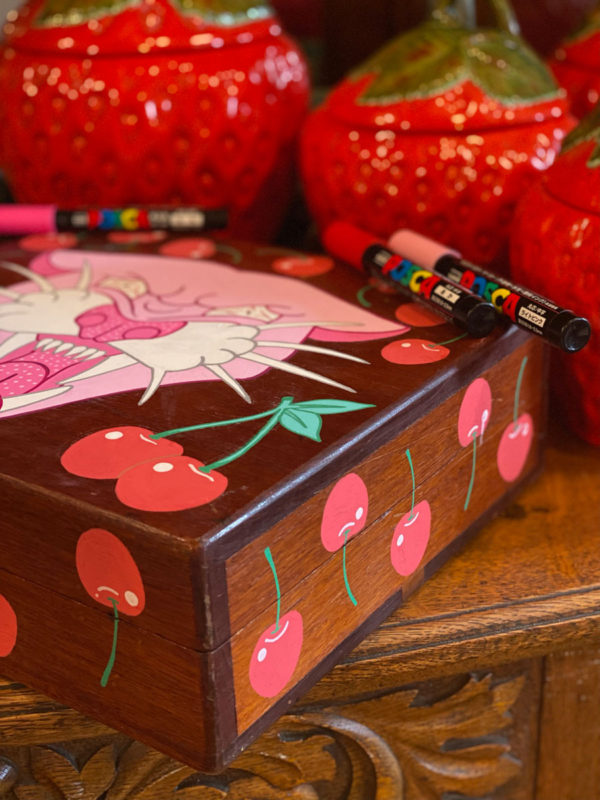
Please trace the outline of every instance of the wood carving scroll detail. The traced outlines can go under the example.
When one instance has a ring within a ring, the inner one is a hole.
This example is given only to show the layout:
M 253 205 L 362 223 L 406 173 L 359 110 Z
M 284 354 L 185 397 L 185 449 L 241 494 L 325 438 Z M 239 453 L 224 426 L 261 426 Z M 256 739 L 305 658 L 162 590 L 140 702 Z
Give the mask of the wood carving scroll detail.
M 199 773 L 137 742 L 113 743 L 97 748 L 81 766 L 74 754 L 56 746 L 31 746 L 27 751 L 28 775 L 15 784 L 17 771 L 11 760 L 0 754 L 0 765 L 7 765 L 0 775 L 0 794 L 12 800 L 169 800 L 318 800 L 438 800 L 461 796 L 464 800 L 489 797 L 520 772 L 520 763 L 511 755 L 508 729 L 512 723 L 512 711 L 523 685 L 522 676 L 496 683 L 490 675 L 480 679 L 471 676 L 461 687 L 429 703 L 417 687 L 361 701 L 311 710 L 300 710 L 282 718 L 235 760 L 229 769 L 216 776 Z

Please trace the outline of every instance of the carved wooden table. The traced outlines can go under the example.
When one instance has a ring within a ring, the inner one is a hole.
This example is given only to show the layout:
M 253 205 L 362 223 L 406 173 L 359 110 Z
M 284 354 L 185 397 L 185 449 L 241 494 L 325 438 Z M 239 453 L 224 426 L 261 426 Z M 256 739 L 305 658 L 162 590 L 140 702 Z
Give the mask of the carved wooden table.
M 268 800 L 279 798 L 306 800 L 453 800 L 460 798 L 519 800 L 595 800 L 600 797 L 600 476 L 600 453 L 557 430 L 552 433 L 544 475 L 522 491 L 513 505 L 481 533 L 285 716 L 219 776 L 204 775 L 9 680 L 0 681 L 0 795 L 19 800 L 190 800 Z

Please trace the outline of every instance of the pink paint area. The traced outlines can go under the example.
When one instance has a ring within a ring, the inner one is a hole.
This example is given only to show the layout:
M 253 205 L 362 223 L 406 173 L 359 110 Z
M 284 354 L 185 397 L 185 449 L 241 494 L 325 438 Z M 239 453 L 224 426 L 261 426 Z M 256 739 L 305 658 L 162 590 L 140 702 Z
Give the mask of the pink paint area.
M 431 510 L 428 502 L 423 500 L 403 516 L 395 527 L 390 548 L 390 556 L 392 565 L 396 572 L 402 576 L 409 576 L 417 569 L 423 558 L 429 541 L 431 528 Z
M 471 445 L 474 439 L 482 440 L 486 428 L 490 420 L 492 405 L 492 393 L 488 382 L 482 378 L 478 378 L 470 384 L 466 391 L 459 411 L 458 428 L 458 436 L 460 444 L 464 447 Z
M 79 537 L 76 548 L 76 568 L 81 581 L 86 591 L 94 600 L 112 609 L 115 604 L 119 613 L 124 613 L 130 616 L 138 616 L 145 608 L 145 592 L 140 572 L 129 550 L 115 535 L 106 530 L 94 528 L 86 531 Z
M 523 413 L 517 420 L 510 423 L 504 431 L 497 452 L 497 463 L 500 474 L 506 482 L 513 482 L 519 477 L 525 464 L 532 444 L 534 432 L 533 418 L 527 413 Z
M 332 489 L 327 499 L 323 513 L 321 527 L 321 539 L 324 546 L 329 552 L 334 552 L 342 548 L 347 541 L 358 533 L 365 527 L 368 511 L 368 490 L 363 480 L 356 473 L 350 473 L 339 480 Z
M 6 657 L 11 653 L 16 643 L 18 627 L 16 613 L 7 599 L 2 595 L 0 595 L 0 657 Z
M 161 246 L 160 252 L 165 255 L 195 259 L 205 259 L 213 257 L 217 251 L 216 243 L 212 240 L 204 237 L 187 237 L 172 240 Z
M 449 355 L 450 350 L 444 346 L 438 345 L 434 342 L 424 339 L 401 339 L 390 343 L 383 348 L 381 352 L 382 357 L 391 363 L 399 365 L 421 365 L 433 363 L 444 359 Z
M 313 372 L 297 368 L 290 360 L 298 350 L 315 347 L 304 340 L 348 343 L 398 335 L 407 327 L 381 318 L 302 281 L 278 275 L 248 271 L 206 260 L 200 269 L 193 261 L 152 255 L 101 253 L 62 250 L 46 253 L 33 260 L 29 271 L 30 279 L 0 291 L 0 373 L 3 402 L 0 417 L 44 409 L 93 397 L 137 390 L 139 404 L 149 402 L 160 386 L 186 382 L 220 381 L 249 404 L 253 398 L 243 382 L 273 369 L 297 375 L 317 386 L 324 384 L 352 393 L 354 388 L 338 382 L 334 378 L 337 359 L 356 360 L 358 369 L 369 369 L 365 361 L 331 347 L 320 346 L 321 367 Z
M 298 663 L 302 647 L 303 637 L 303 622 L 301 614 L 297 611 L 293 610 L 281 617 L 277 626 L 273 624 L 259 637 L 250 660 L 249 671 L 249 680 L 252 687 L 257 694 L 266 698 L 275 697 L 287 686 L 291 679 Z
M 388 241 L 388 246 L 400 256 L 418 265 L 428 269 L 433 269 L 438 259 L 446 255 L 460 257 L 460 253 L 423 235 L 407 229 L 403 229 L 392 234 Z

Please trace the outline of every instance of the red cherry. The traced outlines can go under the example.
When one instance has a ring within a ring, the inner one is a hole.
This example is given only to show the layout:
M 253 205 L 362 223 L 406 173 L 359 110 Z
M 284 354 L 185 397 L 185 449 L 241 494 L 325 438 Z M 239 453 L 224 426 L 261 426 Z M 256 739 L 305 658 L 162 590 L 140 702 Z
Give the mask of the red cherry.
M 20 239 L 19 244 L 22 248 L 28 251 L 39 252 L 76 247 L 78 242 L 77 236 L 73 233 L 67 232 L 61 232 L 59 233 L 35 234 L 29 235 Z
M 488 382 L 482 378 L 478 378 L 469 385 L 466 391 L 459 411 L 458 428 L 458 437 L 461 445 L 465 447 L 472 444 L 474 438 L 482 437 L 490 419 L 492 403 L 492 393 Z
M 173 239 L 160 247 L 160 253 L 171 256 L 198 259 L 202 259 L 211 258 L 218 251 L 215 242 L 208 238 L 192 237 Z
M 146 511 L 159 511 L 164 512 L 184 510 L 206 504 L 218 497 L 226 490 L 228 481 L 224 475 L 214 470 L 210 472 L 202 472 L 199 468 L 204 466 L 202 461 L 182 455 L 178 455 L 140 463 L 123 472 L 118 478 L 116 486 L 116 495 L 121 502 L 130 507 Z
M 271 626 L 259 637 L 251 658 L 249 668 L 249 677 L 250 683 L 255 692 L 263 697 L 270 698 L 280 693 L 290 680 L 296 668 L 302 647 L 303 635 L 303 620 L 301 615 L 298 611 L 292 610 L 281 617 L 277 627 Z
M 321 539 L 324 546 L 329 552 L 334 552 L 342 548 L 347 541 L 361 531 L 366 523 L 368 508 L 368 491 L 362 479 L 354 473 L 350 473 L 339 480 L 335 485 L 328 496 L 323 513 L 321 527 Z
M 527 412 L 520 416 L 516 422 L 511 422 L 504 431 L 497 452 L 497 462 L 499 471 L 503 479 L 508 482 L 516 480 L 524 467 L 533 439 L 533 420 Z
M 448 356 L 450 352 L 448 348 L 425 339 L 399 339 L 388 344 L 382 349 L 381 354 L 384 359 L 392 363 L 402 365 L 420 365 L 432 363 L 442 360 Z
M 447 322 L 446 318 L 434 311 L 428 309 L 419 303 L 415 302 L 404 303 L 396 308 L 395 315 L 398 320 L 408 325 L 415 327 L 431 327 L 441 325 Z
M 137 616 L 143 611 L 145 604 L 145 595 L 143 583 L 137 566 L 127 547 L 114 534 L 102 529 L 89 529 L 80 535 L 76 549 L 76 568 L 81 581 L 85 589 L 94 600 L 110 608 L 117 607 L 118 611 L 131 616 Z
M 288 256 L 275 259 L 272 263 L 272 269 L 281 274 L 302 278 L 314 277 L 320 275 L 325 274 L 333 269 L 334 263 L 332 259 L 326 256 L 299 256 Z
M 144 461 L 165 457 L 181 455 L 183 447 L 178 443 L 165 439 L 151 439 L 152 431 L 131 425 L 100 430 L 77 441 L 64 452 L 61 458 L 61 464 L 68 472 L 82 477 L 100 479 L 117 478 L 125 469 Z
M 420 564 L 426 550 L 430 535 L 431 523 L 431 510 L 428 502 L 424 500 L 419 503 L 409 512 L 404 515 L 395 527 L 390 550 L 391 562 L 396 572 L 403 576 L 407 576 L 413 573 Z
M 107 239 L 113 243 L 124 244 L 152 244 L 164 240 L 167 236 L 166 231 L 132 231 L 119 230 L 107 233 Z
M 6 598 L 0 594 L 0 657 L 4 657 L 9 655 L 15 646 L 17 635 L 17 618 L 13 608 Z

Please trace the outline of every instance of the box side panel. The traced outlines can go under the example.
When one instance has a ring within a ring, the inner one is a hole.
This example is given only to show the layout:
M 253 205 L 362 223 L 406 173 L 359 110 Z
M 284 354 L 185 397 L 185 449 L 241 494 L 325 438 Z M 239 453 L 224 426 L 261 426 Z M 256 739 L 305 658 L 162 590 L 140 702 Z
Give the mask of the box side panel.
M 205 682 L 210 673 L 209 656 L 179 646 L 161 637 L 144 632 L 122 614 L 116 621 L 112 611 L 89 608 L 0 569 L 0 667 L 3 673 L 23 682 L 53 698 L 199 769 L 213 769 L 217 752 L 223 750 L 223 742 L 215 742 L 214 693 Z M 228 683 L 228 676 L 221 674 L 221 683 Z
M 293 695 L 293 687 L 321 664 L 328 655 L 348 641 L 354 631 L 368 621 L 379 622 L 378 610 L 398 602 L 422 583 L 430 562 L 439 566 L 441 554 L 511 489 L 530 474 L 539 463 L 544 432 L 545 406 L 542 396 L 542 360 L 540 344 L 532 341 L 488 371 L 484 377 L 492 391 L 492 404 L 488 411 L 489 424 L 481 435 L 482 402 L 488 398 L 482 383 L 472 384 L 426 418 L 430 429 L 453 432 L 453 443 L 443 434 L 435 449 L 420 424 L 399 434 L 393 451 L 387 450 L 384 458 L 371 457 L 364 485 L 368 487 L 370 524 L 314 566 L 310 560 L 313 550 L 322 549 L 328 535 L 326 523 L 321 523 L 328 513 L 320 497 L 320 512 L 316 517 L 313 509 L 306 522 L 289 526 L 274 540 L 270 531 L 253 544 L 253 558 L 248 553 L 244 583 L 230 584 L 231 616 L 243 618 L 236 604 L 252 607 L 258 614 L 231 638 L 239 733 L 243 733 L 280 700 Z M 388 499 L 387 506 L 371 517 L 371 490 Z M 508 474 L 519 459 L 510 448 L 527 441 L 517 476 Z M 515 387 L 525 355 L 528 359 L 521 378 L 516 420 L 514 412 Z M 346 509 L 357 509 L 360 492 L 356 485 L 346 500 Z M 257 576 L 270 587 L 271 603 L 265 608 L 265 589 L 259 590 Z M 407 449 L 417 478 L 413 495 Z M 465 438 L 477 421 L 480 427 L 470 438 Z M 236 558 L 237 568 L 242 564 L 244 549 Z M 362 464 L 352 472 L 363 477 Z M 289 563 L 289 549 L 295 552 L 293 564 Z M 465 445 L 458 440 L 458 426 Z M 445 463 L 439 451 L 447 453 Z
M 195 647 L 198 631 L 191 582 L 192 548 L 179 540 L 148 529 L 125 518 L 106 513 L 99 509 L 5 476 L 0 476 L 0 527 L 2 546 L 1 568 L 92 608 L 97 608 L 100 601 L 110 610 L 110 597 L 115 598 L 120 608 L 136 626 L 191 647 Z
M 267 546 L 277 555 L 276 570 L 283 595 L 305 575 L 320 568 L 332 555 L 322 539 L 322 522 L 325 530 L 324 511 L 332 490 L 332 483 L 226 561 L 230 624 L 233 633 L 248 624 L 265 604 L 272 602 L 274 586 L 272 571 L 266 568 L 264 551 Z M 403 433 L 400 426 L 396 436 L 347 472 L 354 472 L 368 489 L 368 505 L 361 520 L 349 520 L 361 532 L 374 520 L 389 512 L 392 505 L 411 494 L 411 466 L 405 452 L 409 447 L 417 489 L 441 471 L 447 463 L 465 450 L 459 441 L 457 423 L 464 394 L 463 389 Z M 527 357 L 519 392 L 519 408 L 523 410 L 538 404 L 543 383 L 544 353 L 538 341 L 530 339 L 527 344 L 501 361 L 484 374 L 492 390 L 492 402 L 484 436 L 475 457 L 489 459 L 489 446 L 482 450 L 481 446 L 493 432 L 505 427 L 514 413 L 515 389 L 523 358 Z M 346 521 L 349 505 L 341 502 L 342 522 Z M 349 483 L 350 492 L 360 490 L 360 482 Z M 325 532 L 325 539 L 329 547 L 335 546 L 330 536 Z M 352 549 L 354 534 L 348 537 L 347 548 Z M 248 592 L 250 585 L 253 601 L 249 603 Z M 340 536 L 336 549 L 344 543 Z

